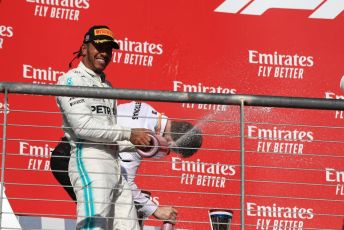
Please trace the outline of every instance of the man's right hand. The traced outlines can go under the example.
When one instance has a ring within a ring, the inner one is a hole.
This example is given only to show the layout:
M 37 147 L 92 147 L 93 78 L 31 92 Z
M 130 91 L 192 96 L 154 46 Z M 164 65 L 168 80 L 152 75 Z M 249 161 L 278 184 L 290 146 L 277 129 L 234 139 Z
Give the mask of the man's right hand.
M 132 128 L 131 131 L 130 142 L 135 145 L 144 147 L 145 146 L 149 146 L 150 144 L 151 138 L 148 134 L 153 132 L 151 130 L 143 128 Z
M 166 206 L 164 207 L 158 207 L 154 213 L 153 214 L 157 219 L 162 220 L 167 220 L 172 223 L 175 224 L 176 222 L 178 211 L 174 208 L 170 206 Z

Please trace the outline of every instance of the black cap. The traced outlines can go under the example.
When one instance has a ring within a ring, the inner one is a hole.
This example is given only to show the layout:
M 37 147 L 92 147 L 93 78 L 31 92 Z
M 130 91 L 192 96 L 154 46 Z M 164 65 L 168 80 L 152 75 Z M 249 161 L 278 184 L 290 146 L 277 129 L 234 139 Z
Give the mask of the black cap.
M 97 45 L 98 44 L 104 43 L 107 42 L 111 42 L 113 46 L 113 49 L 119 49 L 119 45 L 118 44 L 114 39 L 112 31 L 106 26 L 98 25 L 90 28 L 86 34 L 85 34 L 83 43 L 87 43 L 91 42 Z

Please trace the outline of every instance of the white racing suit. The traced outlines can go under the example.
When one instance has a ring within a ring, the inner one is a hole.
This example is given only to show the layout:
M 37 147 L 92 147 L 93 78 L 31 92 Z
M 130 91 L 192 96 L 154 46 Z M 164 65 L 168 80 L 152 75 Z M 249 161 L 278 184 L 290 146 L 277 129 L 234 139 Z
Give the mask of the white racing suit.
M 145 128 L 151 130 L 158 135 L 162 135 L 166 127 L 167 121 L 167 117 L 157 112 L 154 108 L 149 105 L 145 103 L 137 102 L 134 101 L 132 102 L 118 105 L 118 114 L 117 119 L 118 123 L 127 127 L 135 128 Z M 121 150 L 120 154 L 122 170 L 123 175 L 127 180 L 132 192 L 138 213 L 139 218 L 145 219 L 154 213 L 158 206 L 151 200 L 149 195 L 138 188 L 134 180 L 138 169 L 142 161 L 142 157 L 136 152 L 122 152 Z M 161 157 L 162 156 L 156 156 L 152 158 Z
M 116 120 L 116 101 L 109 99 L 79 98 L 73 97 L 57 97 L 57 102 L 63 115 L 63 128 L 66 136 L 69 140 L 71 145 L 71 156 L 68 171 L 77 199 L 77 229 L 135 230 L 139 228 L 136 211 L 133 202 L 132 194 L 126 181 L 121 175 L 120 170 L 120 164 L 118 158 L 118 150 L 117 141 L 128 141 L 131 133 L 130 129 L 117 125 Z M 91 70 L 85 67 L 81 62 L 78 67 L 67 72 L 64 76 L 60 77 L 58 83 L 60 85 L 77 86 L 102 87 L 106 88 L 111 87 L 109 83 L 105 81 L 104 76 L 95 73 Z

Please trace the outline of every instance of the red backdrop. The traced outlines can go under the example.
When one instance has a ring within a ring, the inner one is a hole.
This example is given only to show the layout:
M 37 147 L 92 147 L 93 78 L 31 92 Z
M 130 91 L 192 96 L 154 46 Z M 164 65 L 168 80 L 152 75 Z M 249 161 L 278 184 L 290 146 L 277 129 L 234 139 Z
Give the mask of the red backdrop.
M 138 1 L 96 0 L 45 1 L 35 0 L 1 0 L 0 5 L 0 60 L 2 68 L 1 81 L 21 82 L 41 84 L 54 84 L 62 73 L 67 71 L 73 52 L 79 49 L 84 34 L 91 25 L 106 24 L 111 28 L 122 49 L 113 53 L 113 60 L 106 71 L 109 80 L 118 88 L 165 90 L 184 92 L 201 92 L 235 94 L 249 94 L 344 99 L 344 93 L 340 91 L 339 83 L 343 73 L 342 63 L 344 59 L 343 2 L 314 0 L 303 1 L 241 0 Z M 246 181 L 245 212 L 246 223 L 257 229 L 276 229 L 281 226 L 291 229 L 341 229 L 343 224 L 344 171 L 343 164 L 343 129 L 344 113 L 340 111 L 322 111 L 267 108 L 245 108 L 246 159 Z M 179 210 L 179 228 L 209 229 L 208 209 L 213 208 L 226 208 L 234 211 L 232 229 L 240 229 L 240 200 L 239 109 L 234 106 L 216 106 L 191 104 L 151 103 L 155 108 L 173 118 L 192 118 L 196 124 L 201 119 L 200 126 L 205 134 L 203 148 L 194 156 L 185 160 L 173 154 L 162 161 L 146 161 L 140 169 L 137 183 L 143 189 L 152 191 L 154 199 L 164 205 L 175 205 Z M 49 152 L 61 135 L 61 119 L 53 97 L 10 95 L 7 132 L 6 193 L 16 214 L 68 216 L 76 215 L 74 203 L 44 201 L 40 199 L 69 200 L 67 196 L 49 171 Z M 204 166 L 205 170 L 188 170 L 187 166 L 193 163 Z M 29 186 L 29 184 L 48 184 L 53 186 Z M 151 220 L 147 225 L 161 225 L 156 221 Z M 4 100 L 2 95 L 0 104 L 3 109 Z M 40 113 L 36 111 L 49 111 L 52 113 Z M 36 198 L 41 201 L 26 200 Z

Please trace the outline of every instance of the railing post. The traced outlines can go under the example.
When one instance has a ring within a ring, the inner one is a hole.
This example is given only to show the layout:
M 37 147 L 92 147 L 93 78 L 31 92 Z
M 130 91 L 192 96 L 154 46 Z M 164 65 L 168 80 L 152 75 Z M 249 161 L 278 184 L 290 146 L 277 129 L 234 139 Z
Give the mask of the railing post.
M 3 133 L 2 152 L 2 157 L 1 172 L 0 199 L 0 229 L 2 228 L 3 204 L 3 203 L 4 195 L 3 197 L 4 191 L 4 184 L 5 166 L 6 146 L 6 141 L 7 135 L 6 137 L 7 123 L 8 103 L 8 93 L 7 89 L 5 89 L 4 96 L 4 108 L 3 113 L 4 117 L 3 121 Z
M 244 146 L 245 132 L 244 113 L 244 99 L 241 99 L 240 110 L 240 163 L 241 167 L 240 174 L 241 178 L 240 182 L 240 196 L 241 216 L 241 230 L 245 230 L 245 157 L 244 153 L 245 151 Z

